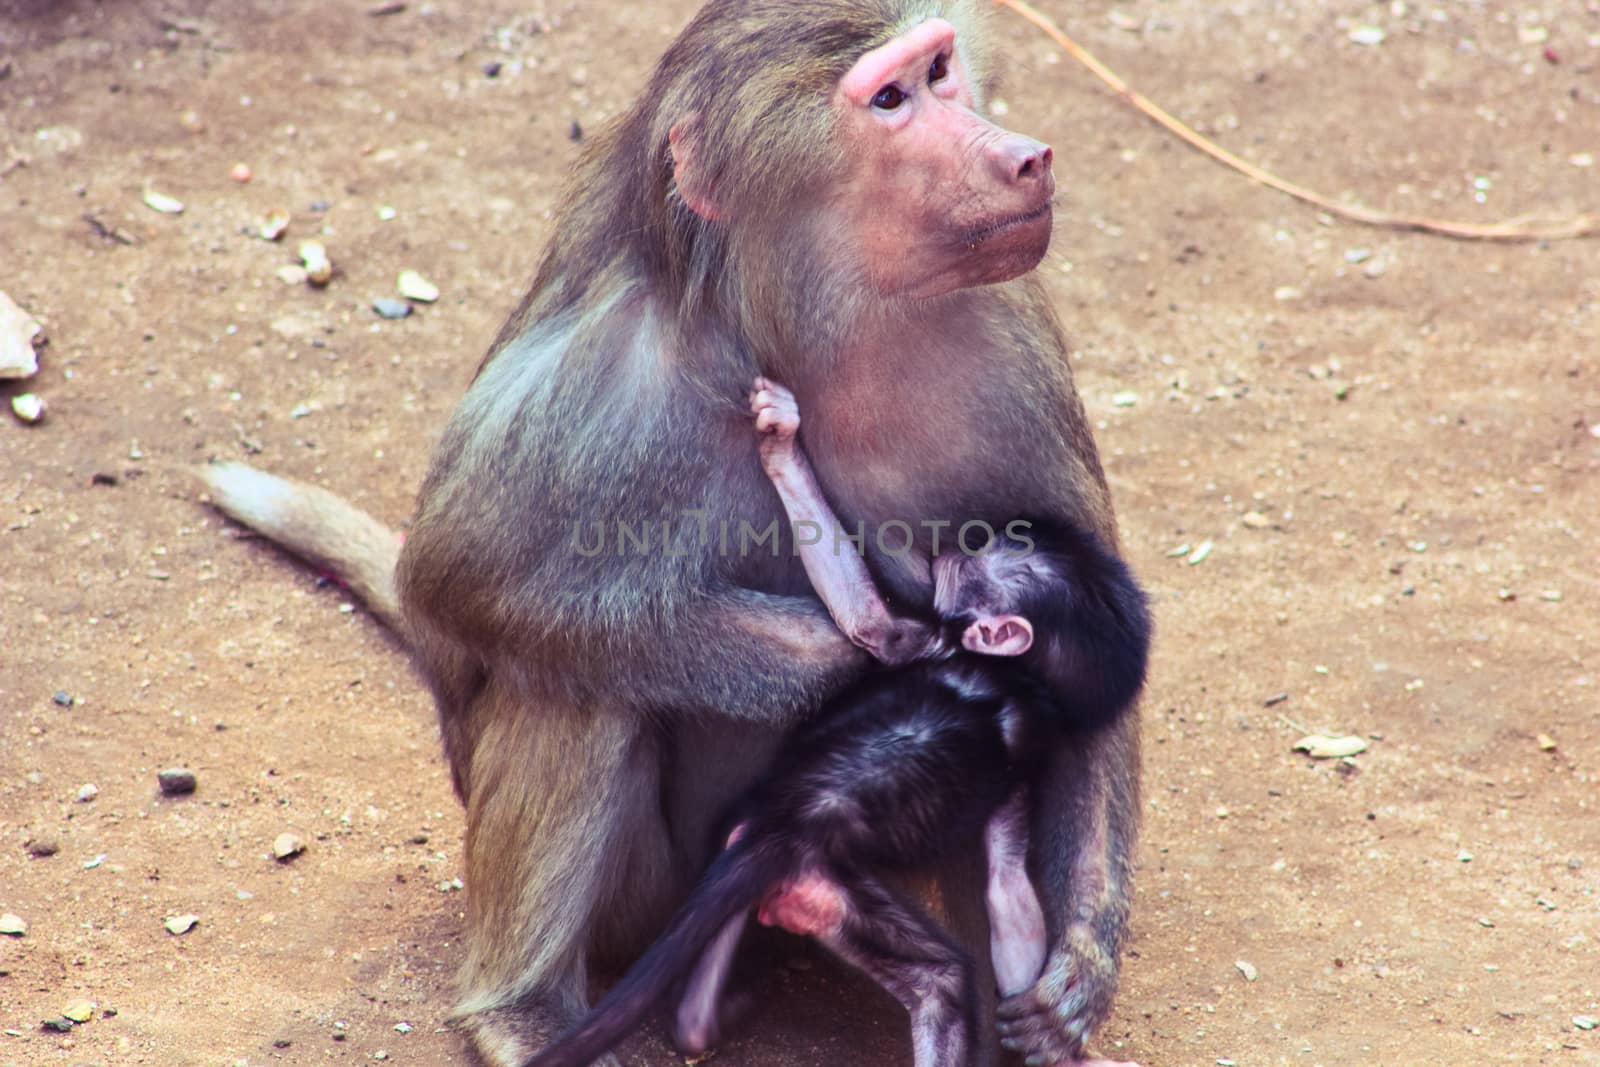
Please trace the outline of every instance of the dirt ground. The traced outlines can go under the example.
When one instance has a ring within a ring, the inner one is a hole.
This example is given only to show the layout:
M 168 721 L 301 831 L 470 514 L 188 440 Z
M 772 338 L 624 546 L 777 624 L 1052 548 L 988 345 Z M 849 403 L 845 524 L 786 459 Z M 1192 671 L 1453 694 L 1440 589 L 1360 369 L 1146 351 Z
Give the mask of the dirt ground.
M 467 1063 L 445 1020 L 461 947 L 460 812 L 446 779 L 430 705 L 401 653 L 348 597 L 208 512 L 182 465 L 229 456 L 326 485 L 397 523 L 407 517 L 434 438 L 532 269 L 576 142 L 623 106 L 693 4 L 440 0 L 377 16 L 370 1 L 0 0 L 0 288 L 47 324 L 42 373 L 25 385 L 50 404 L 40 425 L 0 416 L 0 907 L 26 921 L 25 935 L 0 937 L 0 1064 Z M 1097 1047 L 1146 1065 L 1600 1064 L 1600 921 L 1600 241 L 1481 245 L 1334 224 L 1205 160 L 1133 114 L 1028 26 L 1002 12 L 1006 124 L 1054 143 L 1060 191 L 1056 240 L 1041 270 L 1076 346 L 1075 370 L 1098 431 L 1131 557 L 1158 599 L 1159 643 L 1145 706 L 1146 800 L 1134 929 L 1119 1006 Z M 1251 159 L 1323 191 L 1380 206 L 1472 220 L 1600 207 L 1600 3 L 1341 2 L 1041 1 L 1045 9 L 1146 93 Z M 766 1000 L 718 1062 L 796 1066 L 907 1062 L 903 1020 L 882 996 L 790 944 L 748 979 Z M 444 294 L 403 321 L 379 320 L 370 307 L 407 267 L 423 271 Z M 325 290 L 275 276 L 311 236 L 326 243 L 337 273 Z M 1371 747 L 1348 760 L 1312 760 L 1291 747 L 1312 730 L 1363 736 Z M 156 770 L 180 764 L 199 775 L 192 797 L 159 796 Z M 676 1063 L 654 1032 L 630 1046 L 635 1064 Z M 80 999 L 94 1016 L 65 1034 L 40 1028 Z M 251 233 L 276 208 L 293 216 L 280 243 Z M 161 215 L 140 201 L 147 188 L 183 200 L 182 215 Z M 307 848 L 281 864 L 271 846 L 286 831 Z M 188 913 L 199 925 L 174 936 L 163 921 Z M 1351 39 L 1366 24 L 1387 32 L 1379 45 Z

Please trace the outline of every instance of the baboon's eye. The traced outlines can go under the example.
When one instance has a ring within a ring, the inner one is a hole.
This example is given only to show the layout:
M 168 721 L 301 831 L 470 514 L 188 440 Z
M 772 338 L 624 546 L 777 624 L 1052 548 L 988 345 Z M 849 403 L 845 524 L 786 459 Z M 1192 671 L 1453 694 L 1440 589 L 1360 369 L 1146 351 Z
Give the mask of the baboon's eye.
M 949 55 L 941 53 L 935 58 L 929 72 L 928 78 L 929 84 L 934 84 L 945 79 L 949 73 Z
M 887 85 L 880 89 L 872 99 L 871 103 L 874 108 L 886 111 L 893 111 L 900 107 L 907 99 L 907 95 L 895 85 Z

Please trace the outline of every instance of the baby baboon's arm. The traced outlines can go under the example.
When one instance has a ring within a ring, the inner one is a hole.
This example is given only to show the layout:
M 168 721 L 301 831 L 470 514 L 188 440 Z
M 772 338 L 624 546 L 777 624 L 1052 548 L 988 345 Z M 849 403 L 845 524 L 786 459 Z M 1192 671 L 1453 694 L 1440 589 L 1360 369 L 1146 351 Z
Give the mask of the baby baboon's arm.
M 809 580 L 842 632 L 852 641 L 888 665 L 899 665 L 916 659 L 932 650 L 936 636 L 933 629 L 916 620 L 893 615 L 880 595 L 860 553 L 846 537 L 842 525 L 824 497 L 810 462 L 798 442 L 800 419 L 797 402 L 789 389 L 767 379 L 757 378 L 751 398 L 763 467 L 783 502 L 794 536 L 794 540 Z

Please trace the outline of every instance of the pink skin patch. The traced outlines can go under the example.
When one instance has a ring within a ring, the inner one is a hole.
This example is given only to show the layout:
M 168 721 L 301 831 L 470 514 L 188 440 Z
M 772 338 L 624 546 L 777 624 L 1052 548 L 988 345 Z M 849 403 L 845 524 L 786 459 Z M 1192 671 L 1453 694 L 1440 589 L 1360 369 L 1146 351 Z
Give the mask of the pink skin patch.
M 758 907 L 757 918 L 763 925 L 776 926 L 793 933 L 808 936 L 827 936 L 837 931 L 844 922 L 846 907 L 842 893 L 833 882 L 817 874 L 809 873 L 788 881 L 767 895 Z
M 769 892 L 758 907 L 757 918 L 763 925 L 775 926 L 800 935 L 815 936 L 832 933 L 842 925 L 846 909 L 842 893 L 832 882 L 818 874 L 808 872 L 786 882 Z M 730 832 L 725 845 L 732 846 L 745 834 L 747 827 L 742 822 Z

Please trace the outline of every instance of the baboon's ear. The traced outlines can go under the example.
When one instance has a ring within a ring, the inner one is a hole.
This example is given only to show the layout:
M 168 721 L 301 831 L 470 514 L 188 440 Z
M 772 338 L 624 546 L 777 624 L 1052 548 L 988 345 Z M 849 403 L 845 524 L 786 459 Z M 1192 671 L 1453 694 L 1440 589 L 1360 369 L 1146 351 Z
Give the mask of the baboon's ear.
M 696 114 L 675 124 L 669 130 L 669 143 L 674 166 L 674 180 L 679 197 L 696 214 L 709 221 L 717 220 L 722 214 L 709 179 L 696 165 L 699 118 Z
M 1016 615 L 1002 615 L 982 618 L 972 623 L 963 634 L 962 643 L 967 650 L 980 654 L 999 656 L 1017 656 L 1027 651 L 1033 643 L 1033 628 L 1026 618 Z

